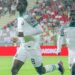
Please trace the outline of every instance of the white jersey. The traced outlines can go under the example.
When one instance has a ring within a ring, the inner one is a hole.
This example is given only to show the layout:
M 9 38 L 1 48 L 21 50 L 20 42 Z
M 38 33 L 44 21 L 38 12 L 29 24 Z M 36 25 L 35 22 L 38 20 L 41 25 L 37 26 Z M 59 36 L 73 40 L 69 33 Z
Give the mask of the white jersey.
M 29 15 L 24 15 L 24 17 L 19 17 L 18 20 L 18 28 L 17 26 L 18 30 L 17 28 L 18 32 L 23 32 L 25 37 L 25 40 L 26 44 L 24 45 L 31 46 L 33 48 L 34 47 L 35 48 L 39 47 L 39 46 L 41 42 L 41 40 L 40 35 L 43 31 L 41 27 L 36 20 Z
M 23 30 L 24 36 L 35 35 L 42 32 L 42 28 L 41 27 L 36 20 L 29 15 L 25 15 L 24 17 L 19 17 L 18 20 L 18 32 L 22 32 Z
M 41 65 L 41 61 L 42 61 L 41 57 L 41 53 L 40 46 L 41 40 L 40 33 L 42 33 L 42 30 L 40 26 L 36 20 L 30 16 L 28 15 L 24 15 L 23 17 L 19 17 L 18 19 L 18 23 L 17 30 L 19 32 L 23 32 L 24 33 L 25 41 L 23 44 L 24 44 L 23 46 L 21 42 L 19 48 L 17 48 L 17 54 L 16 52 L 17 57 L 14 57 L 17 59 L 24 62 L 28 56 L 31 60 L 32 58 L 35 59 L 36 63 L 35 66 L 37 67 Z
M 66 38 L 68 46 L 71 50 L 75 50 L 75 37 L 74 33 L 75 31 L 75 27 L 68 27 L 65 31 Z

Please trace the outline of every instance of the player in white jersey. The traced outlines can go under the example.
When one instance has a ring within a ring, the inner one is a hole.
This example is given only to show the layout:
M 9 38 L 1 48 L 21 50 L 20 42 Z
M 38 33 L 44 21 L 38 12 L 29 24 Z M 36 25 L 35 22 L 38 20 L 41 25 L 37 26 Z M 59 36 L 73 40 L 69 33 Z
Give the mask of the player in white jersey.
M 49 65 L 51 64 L 44 66 L 43 66 L 41 53 L 40 48 L 40 41 L 41 43 L 40 39 L 40 35 L 39 37 L 40 33 L 42 33 L 43 32 L 40 26 L 37 21 L 33 18 L 32 19 L 31 15 L 24 13 L 26 12 L 27 4 L 27 0 L 19 0 L 18 7 L 17 5 L 17 9 L 19 12 L 20 16 L 18 18 L 18 28 L 17 26 L 18 30 L 17 28 L 18 32 L 18 38 L 20 42 L 20 47 L 17 48 L 17 52 L 14 58 L 14 59 L 11 72 L 12 72 L 12 75 L 17 75 L 18 72 L 28 57 L 31 59 L 32 63 L 34 66 L 39 75 L 45 74 L 45 73 L 53 71 L 57 69 L 60 71 L 61 75 L 63 75 L 64 71 L 63 67 L 61 62 L 57 63 L 59 64 L 55 64 Z M 25 39 L 24 41 L 24 37 L 25 35 Z M 27 37 L 28 40 L 26 40 Z
M 65 32 L 66 38 L 68 49 L 68 53 L 69 53 L 68 57 L 70 68 L 72 72 L 72 75 L 75 75 L 75 34 L 74 36 L 75 28 L 75 22 L 71 22 L 69 27 L 65 29 L 67 30 L 65 30 L 66 34 Z
M 67 26 L 63 25 L 62 26 L 63 22 L 62 24 L 60 23 L 62 25 L 57 28 L 57 53 L 59 56 L 61 52 L 61 48 L 66 45 L 66 42 L 64 32 L 64 28 Z
M 66 39 L 68 47 L 69 57 L 69 62 L 71 69 L 71 75 L 75 75 L 75 34 L 74 36 L 75 28 L 75 7 L 72 7 L 73 3 L 75 3 L 75 1 L 73 0 L 72 0 L 73 2 L 70 9 L 70 23 L 68 29 L 67 27 L 65 31 L 66 33 Z
M 74 36 L 75 28 L 75 8 L 71 8 L 70 9 L 70 23 L 67 24 L 65 28 L 64 26 L 65 29 L 64 29 L 66 40 L 66 41 L 68 48 L 68 58 L 69 64 L 71 71 L 71 75 L 75 75 L 75 34 Z M 75 3 L 74 0 L 73 1 L 73 3 Z M 72 5 L 70 6 L 72 7 Z M 72 4 L 72 3 L 71 2 L 71 4 Z

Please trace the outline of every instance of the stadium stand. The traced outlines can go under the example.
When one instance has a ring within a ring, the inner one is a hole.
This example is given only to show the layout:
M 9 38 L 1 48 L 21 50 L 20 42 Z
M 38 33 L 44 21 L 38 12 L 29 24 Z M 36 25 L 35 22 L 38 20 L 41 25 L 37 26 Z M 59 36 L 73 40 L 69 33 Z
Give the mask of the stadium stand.
M 36 1 L 33 7 L 33 8 L 30 9 L 29 12 L 40 24 L 42 23 L 46 25 L 47 27 L 47 25 L 50 26 L 56 26 L 58 22 L 59 24 L 60 22 L 64 24 L 68 21 L 69 21 L 68 16 L 68 12 L 67 14 L 66 7 L 62 4 L 61 0 L 54 1 L 52 0 L 48 1 L 50 0 L 47 1 L 43 0 L 44 1 L 39 2 L 41 1 Z M 14 19 L 13 21 L 12 21 L 6 25 L 4 26 L 3 27 L 1 30 L 3 29 L 3 31 L 5 31 L 9 33 L 10 33 L 11 32 L 12 34 L 12 30 L 15 29 L 16 25 L 15 27 L 16 24 Z M 13 3 L 11 2 L 7 3 L 9 4 Z M 48 27 L 47 30 L 48 32 Z M 9 28 L 9 32 L 8 31 Z M 5 35 L 5 33 L 3 34 Z M 5 38 L 7 37 L 3 37 Z M 11 35 L 10 36 L 11 38 Z
M 41 24 L 44 24 L 49 27 L 50 25 L 50 27 L 54 27 L 58 25 L 59 25 L 59 23 L 65 24 L 66 23 L 69 21 L 68 15 L 68 11 L 66 7 L 68 4 L 69 6 L 69 2 L 66 6 L 65 4 L 65 0 L 63 0 L 63 2 L 60 0 L 49 0 L 51 1 L 47 0 L 43 0 L 41 1 L 37 0 L 36 3 L 34 0 L 34 6 L 32 3 L 33 7 L 32 7 L 28 10 L 31 15 Z M 10 35 L 11 32 L 12 34 L 12 30 L 13 32 L 15 28 L 16 30 L 16 19 L 15 19 L 13 20 L 6 25 L 3 26 L 0 31 L 2 31 L 0 34 L 1 35 L 0 40 L 1 38 L 0 45 L 1 46 L 12 46 L 12 44 L 11 35 L 8 36 L 11 36 L 9 38 L 7 37 L 9 32 Z M 49 42 L 51 43 L 47 42 L 47 38 L 46 41 L 43 43 L 46 45 L 56 45 L 56 39 L 55 37 L 54 43 Z M 53 33 L 51 34 L 55 34 L 55 31 L 50 29 L 50 31 Z M 9 2 L 9 3 L 8 7 L 11 5 L 12 7 L 13 5 L 10 4 L 13 2 Z M 2 11 L 3 8 L 0 4 L 0 8 Z M 10 12 L 10 9 L 12 8 L 7 8 L 9 11 L 7 12 Z M 46 30 L 47 31 L 49 31 L 48 27 Z M 73 8 L 75 5 L 75 4 L 73 4 Z M 5 40 L 9 40 L 10 41 L 5 41 Z M 3 11 L 0 12 L 1 14 L 2 12 Z M 49 38 L 48 42 L 50 40 Z M 7 32 L 6 34 L 4 33 Z M 5 0 L 1 0 L 3 1 Z M 4 40 L 4 44 L 3 42 Z M 67 53 L 66 54 L 67 56 Z

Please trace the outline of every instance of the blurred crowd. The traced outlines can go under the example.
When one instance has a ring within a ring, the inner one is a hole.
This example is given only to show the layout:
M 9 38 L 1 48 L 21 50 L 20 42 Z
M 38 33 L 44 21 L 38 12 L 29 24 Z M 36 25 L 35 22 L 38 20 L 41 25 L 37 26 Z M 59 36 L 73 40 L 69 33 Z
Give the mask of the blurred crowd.
M 14 39 L 13 41 L 14 37 L 18 36 L 17 35 L 16 27 L 17 23 L 16 25 L 16 20 L 15 20 L 11 22 L 6 25 L 0 29 L 0 46 L 12 46 L 13 44 L 13 43 Z
M 56 35 L 55 37 L 56 32 L 57 32 L 55 28 L 62 26 L 60 25 L 65 25 L 69 20 L 69 10 L 67 6 L 68 5 L 70 5 L 69 1 L 65 0 L 37 0 L 34 5 L 33 8 L 28 11 L 28 13 L 38 21 L 42 28 L 43 28 L 44 32 L 45 33 L 41 34 L 41 36 L 43 40 L 43 45 L 56 45 Z M 13 21 L 7 25 L 3 27 L 0 31 L 0 38 L 1 42 L 0 40 L 0 45 L 3 45 L 2 42 L 3 44 L 2 38 L 4 41 L 4 46 L 5 45 L 7 45 L 5 42 L 9 43 L 7 44 L 9 45 L 13 45 L 12 44 L 15 39 L 13 41 L 12 37 L 14 36 L 15 37 L 17 33 L 16 32 L 16 26 L 17 28 L 16 23 L 17 21 L 15 20 Z M 11 13 L 11 9 L 14 10 L 16 9 L 16 4 L 15 0 L 9 0 L 11 1 L 5 0 L 0 0 L 0 15 L 2 12 L 2 14 L 7 12 L 7 9 L 9 13 Z M 73 4 L 73 7 L 75 7 L 75 4 Z M 67 5 L 65 3 L 66 1 Z M 14 13 L 13 11 L 12 13 Z M 3 4 L 4 3 L 6 4 Z
M 44 31 L 44 32 L 41 36 L 43 40 L 44 43 L 42 44 L 47 45 L 52 45 L 50 44 L 55 45 L 56 45 L 56 41 L 57 41 L 55 33 L 56 35 L 57 33 L 58 32 L 56 28 L 62 26 L 60 25 L 65 25 L 69 20 L 69 15 L 68 11 L 69 11 L 65 5 L 63 4 L 62 0 L 45 0 L 39 1 L 37 0 L 33 8 L 29 11 L 32 16 L 39 22 L 42 27 Z
M 0 0 L 0 17 L 4 15 L 8 12 L 10 14 L 15 14 L 16 10 L 17 3 L 16 5 L 17 1 L 15 0 Z

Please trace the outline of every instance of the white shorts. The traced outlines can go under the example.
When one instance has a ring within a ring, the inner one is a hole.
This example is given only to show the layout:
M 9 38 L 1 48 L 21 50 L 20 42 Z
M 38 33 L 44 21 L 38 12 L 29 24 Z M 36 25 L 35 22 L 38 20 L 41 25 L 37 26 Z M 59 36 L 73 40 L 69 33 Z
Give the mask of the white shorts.
M 42 59 L 41 52 L 40 48 L 35 49 L 31 47 L 31 49 L 29 45 L 25 45 L 25 47 L 21 46 L 17 48 L 17 52 L 15 56 L 15 59 L 19 60 L 23 62 L 25 62 L 27 58 L 30 58 L 32 62 L 35 67 L 39 67 L 42 63 Z
M 68 27 L 70 28 L 66 28 L 65 32 L 66 31 L 65 33 L 66 39 L 67 44 L 69 49 L 74 50 L 75 50 L 75 37 L 74 33 L 75 31 L 75 27 Z

